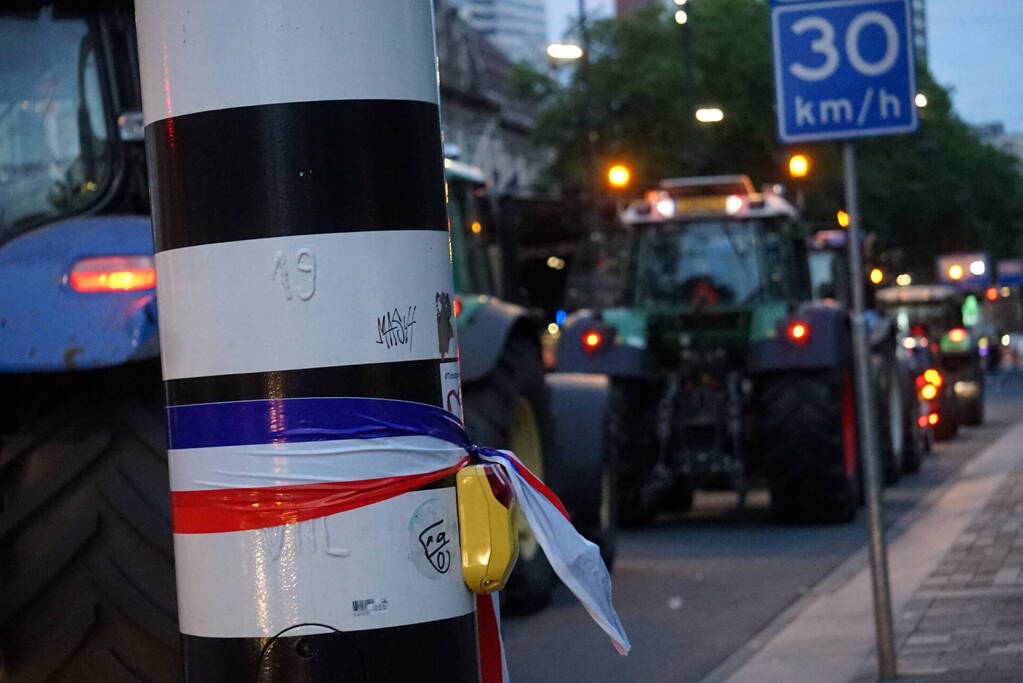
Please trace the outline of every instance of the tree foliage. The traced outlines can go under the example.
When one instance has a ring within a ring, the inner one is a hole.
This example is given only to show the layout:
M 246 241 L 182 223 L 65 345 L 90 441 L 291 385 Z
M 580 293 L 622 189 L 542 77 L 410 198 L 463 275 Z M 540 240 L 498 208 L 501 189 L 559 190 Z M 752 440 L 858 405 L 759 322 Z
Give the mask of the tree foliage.
M 768 5 L 760 0 L 703 0 L 687 4 L 690 19 L 683 27 L 675 24 L 670 11 L 649 6 L 624 18 L 599 21 L 590 26 L 589 64 L 572 67 L 571 75 L 520 70 L 516 77 L 520 92 L 539 101 L 541 113 L 535 140 L 554 152 L 543 186 L 578 189 L 588 168 L 599 183 L 605 168 L 618 161 L 633 168 L 636 190 L 651 186 L 662 177 L 745 172 L 757 182 L 785 182 L 785 160 L 792 151 L 776 140 Z M 930 274 L 935 254 L 950 251 L 987 249 L 997 257 L 1023 255 L 1023 177 L 1017 160 L 986 145 L 952 112 L 949 94 L 922 68 L 918 81 L 931 102 L 921 113 L 921 132 L 897 138 L 880 138 L 857 143 L 865 228 L 878 234 L 883 247 L 902 247 L 904 263 L 919 275 Z M 806 186 L 808 220 L 832 226 L 836 211 L 843 206 L 840 157 L 836 144 L 820 144 L 799 148 L 812 156 L 815 168 Z M 694 121 L 693 112 L 700 106 L 718 106 L 726 113 L 724 122 L 707 126 Z M 587 163 L 591 138 L 595 169 Z

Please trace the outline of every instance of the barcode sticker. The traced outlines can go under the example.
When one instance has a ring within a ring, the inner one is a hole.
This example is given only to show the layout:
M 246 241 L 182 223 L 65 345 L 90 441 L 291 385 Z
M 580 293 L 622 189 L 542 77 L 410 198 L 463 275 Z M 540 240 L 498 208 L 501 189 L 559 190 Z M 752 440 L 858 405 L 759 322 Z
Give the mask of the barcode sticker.
M 352 610 L 354 616 L 363 616 L 383 613 L 388 610 L 388 602 L 386 598 L 375 599 L 369 598 L 370 599 L 352 600 Z

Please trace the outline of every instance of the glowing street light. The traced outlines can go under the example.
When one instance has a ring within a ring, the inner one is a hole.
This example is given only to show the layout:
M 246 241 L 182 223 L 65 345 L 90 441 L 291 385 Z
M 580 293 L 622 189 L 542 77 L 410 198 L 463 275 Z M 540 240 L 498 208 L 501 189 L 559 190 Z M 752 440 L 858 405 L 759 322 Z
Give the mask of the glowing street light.
M 847 211 L 842 210 L 838 210 L 836 215 L 836 219 L 839 226 L 843 228 L 848 228 L 851 221 L 850 216 Z
M 568 43 L 553 43 L 547 46 L 546 51 L 550 58 L 556 60 L 564 60 L 569 61 L 578 59 L 582 57 L 583 51 L 581 47 L 577 45 Z
M 683 25 L 687 23 L 688 19 L 688 13 L 684 10 L 680 9 L 675 12 L 674 17 L 675 22 L 679 25 Z
M 627 167 L 621 164 L 616 164 L 609 169 L 607 176 L 609 184 L 613 187 L 618 188 L 623 188 L 628 185 L 631 177 L 631 173 Z
M 721 122 L 724 117 L 724 113 L 720 108 L 712 107 L 698 108 L 695 113 L 696 120 L 702 123 L 714 123 Z
M 869 279 L 873 284 L 877 285 L 882 283 L 884 279 L 884 275 L 883 271 L 879 268 L 873 268 L 869 274 Z
M 915 95 L 914 102 L 917 108 L 924 108 L 928 106 L 928 99 L 924 93 L 920 92 Z
M 796 154 L 789 157 L 788 166 L 790 176 L 794 178 L 804 178 L 809 174 L 810 166 L 810 161 L 809 157 L 803 154 Z

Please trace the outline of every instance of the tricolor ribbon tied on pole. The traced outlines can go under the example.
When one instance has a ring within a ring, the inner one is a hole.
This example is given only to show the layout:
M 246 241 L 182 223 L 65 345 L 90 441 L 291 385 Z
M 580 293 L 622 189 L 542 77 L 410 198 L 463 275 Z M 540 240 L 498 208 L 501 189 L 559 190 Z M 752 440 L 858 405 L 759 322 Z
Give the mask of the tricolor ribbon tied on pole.
M 576 532 L 560 499 L 511 452 L 471 444 L 459 419 L 439 407 L 403 401 L 359 398 L 283 398 L 168 407 L 173 526 L 176 535 L 216 534 L 278 527 L 337 514 L 388 500 L 431 484 L 474 462 L 499 465 L 509 474 L 514 492 L 532 531 L 557 575 L 579 600 L 622 655 L 628 654 L 630 644 L 612 602 L 610 577 L 596 546 Z M 483 678 L 485 683 L 508 681 L 500 634 L 497 595 L 476 596 Z

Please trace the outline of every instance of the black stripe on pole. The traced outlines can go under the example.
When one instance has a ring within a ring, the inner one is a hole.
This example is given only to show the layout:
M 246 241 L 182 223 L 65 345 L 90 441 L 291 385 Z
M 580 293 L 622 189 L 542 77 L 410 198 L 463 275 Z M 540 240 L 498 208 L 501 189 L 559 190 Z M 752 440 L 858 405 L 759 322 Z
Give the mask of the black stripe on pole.
M 146 144 L 154 212 L 156 251 L 213 243 L 292 235 L 379 230 L 447 229 L 438 105 L 428 102 L 396 100 L 338 100 L 273 104 L 208 111 L 156 121 L 146 127 Z
M 477 681 L 479 676 L 474 658 L 451 654 L 475 652 L 475 615 L 471 613 L 457 618 L 382 629 L 326 633 L 303 636 L 290 636 L 285 633 L 275 638 L 258 639 L 242 638 L 211 638 L 182 635 L 186 666 L 186 680 L 195 682 L 216 681 L 220 683 L 269 683 L 309 681 L 343 681 L 355 683 L 370 683 L 376 681 L 391 683 L 445 683 Z
M 280 398 L 344 397 L 363 398 L 379 398 L 409 401 L 443 407 L 439 358 L 429 360 L 382 363 L 223 375 L 169 380 L 165 382 L 168 406 Z

